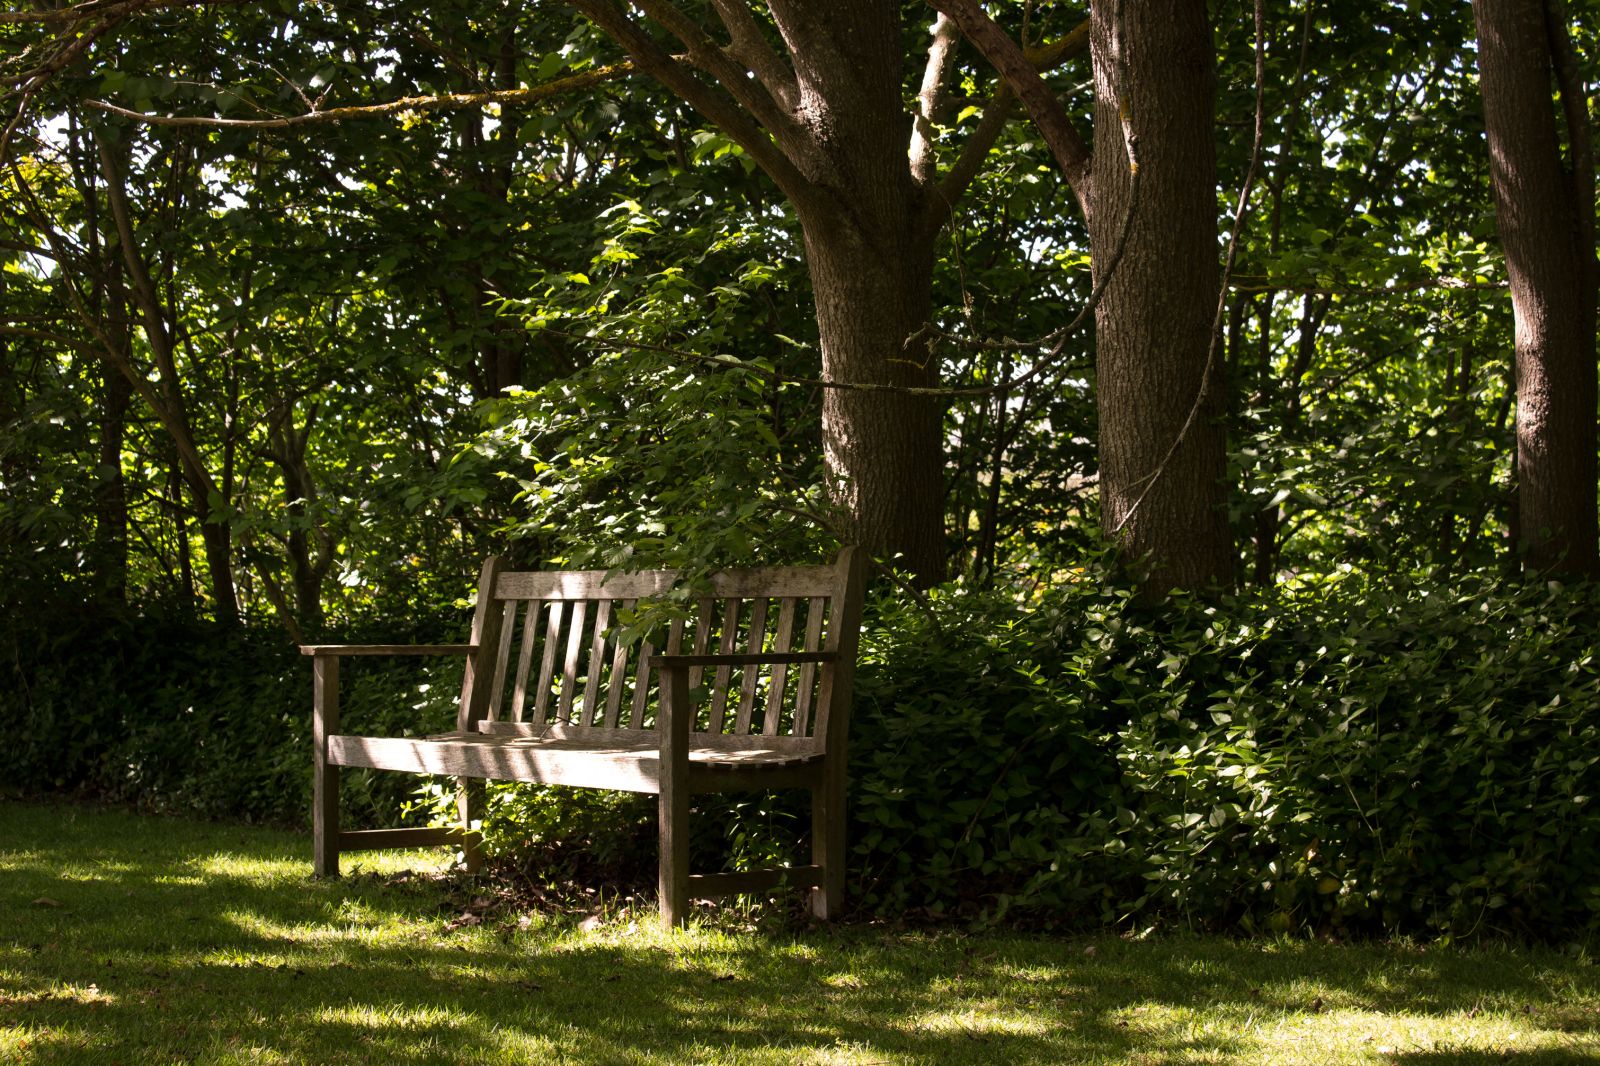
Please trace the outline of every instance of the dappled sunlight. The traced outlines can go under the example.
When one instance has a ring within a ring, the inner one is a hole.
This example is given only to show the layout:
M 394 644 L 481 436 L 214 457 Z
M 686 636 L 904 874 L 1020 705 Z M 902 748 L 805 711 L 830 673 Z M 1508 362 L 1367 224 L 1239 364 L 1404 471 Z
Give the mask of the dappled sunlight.
M 88 875 L 96 864 L 52 861 L 75 846 L 43 847 L 57 829 L 50 813 L 21 805 L 7 810 L 29 860 L 0 882 L 0 930 L 0 1059 L 253 1062 L 734 1063 L 1167 1063 L 1422 1062 L 1511 1050 L 1541 1064 L 1600 1055 L 1600 978 L 1587 959 L 1524 951 L 1484 952 L 1175 937 L 1167 940 L 1021 938 L 944 930 L 796 927 L 750 930 L 725 913 L 707 912 L 685 931 L 665 932 L 647 907 L 622 906 L 586 929 L 557 915 L 524 913 L 485 882 L 449 878 L 365 875 L 319 882 L 293 854 L 295 841 L 249 850 L 254 831 L 103 814 L 96 852 L 120 879 L 109 883 Z M 84 836 L 96 816 L 80 811 L 75 832 Z
M 912 1032 L 923 1031 L 946 1034 L 964 1035 L 975 1039 L 995 1034 L 1042 1036 L 1059 1027 L 1037 1015 L 1019 1010 L 1003 1008 L 995 1003 L 967 1006 L 963 1009 L 927 1011 L 913 1017 L 903 1024 Z
M 392 1005 L 350 1004 L 345 1006 L 325 1008 L 314 1013 L 311 1019 L 316 1022 L 342 1024 L 359 1028 L 388 1029 L 397 1027 L 434 1026 L 445 1028 L 456 1028 L 464 1025 L 458 1013 L 442 1009 L 426 1007 L 400 1007 Z

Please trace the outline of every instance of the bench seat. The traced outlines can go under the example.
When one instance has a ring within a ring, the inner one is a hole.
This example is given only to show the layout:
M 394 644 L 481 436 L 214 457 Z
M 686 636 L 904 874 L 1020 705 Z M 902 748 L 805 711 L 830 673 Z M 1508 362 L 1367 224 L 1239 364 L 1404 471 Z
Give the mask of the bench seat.
M 413 738 L 336 735 L 328 739 L 328 761 L 331 765 L 556 785 L 597 788 L 655 794 L 660 792 L 660 750 L 656 734 L 635 730 L 618 730 L 603 739 L 582 735 L 542 737 L 456 732 Z M 823 755 L 790 746 L 731 747 L 717 742 L 728 738 L 690 735 L 688 784 L 691 793 L 806 786 L 813 782 Z

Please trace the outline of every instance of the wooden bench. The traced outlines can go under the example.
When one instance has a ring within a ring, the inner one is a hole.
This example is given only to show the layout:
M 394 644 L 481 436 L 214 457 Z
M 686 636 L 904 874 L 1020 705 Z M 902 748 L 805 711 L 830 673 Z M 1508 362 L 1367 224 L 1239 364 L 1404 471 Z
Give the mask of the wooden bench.
M 689 900 L 763 889 L 780 883 L 811 888 L 811 910 L 824 920 L 839 913 L 844 888 L 846 741 L 864 585 L 858 551 L 847 547 L 832 566 L 732 570 L 716 574 L 688 617 L 638 640 L 618 641 L 619 616 L 669 592 L 677 577 L 671 570 L 606 575 L 603 571 L 535 572 L 507 570 L 498 556 L 488 559 L 481 574 L 469 645 L 306 645 L 314 667 L 314 867 L 318 876 L 338 876 L 340 851 L 439 845 L 461 847 L 470 870 L 480 863 L 475 831 L 481 817 L 481 778 L 655 793 L 659 798 L 659 884 L 661 919 L 669 926 L 683 922 Z M 688 813 L 694 794 L 792 787 L 811 790 L 812 864 L 770 870 L 692 875 L 688 871 Z M 422 737 L 377 737 L 339 731 L 339 667 L 342 656 L 465 655 L 467 660 L 455 732 Z M 338 813 L 339 772 L 345 766 L 455 776 L 460 827 L 341 831 Z

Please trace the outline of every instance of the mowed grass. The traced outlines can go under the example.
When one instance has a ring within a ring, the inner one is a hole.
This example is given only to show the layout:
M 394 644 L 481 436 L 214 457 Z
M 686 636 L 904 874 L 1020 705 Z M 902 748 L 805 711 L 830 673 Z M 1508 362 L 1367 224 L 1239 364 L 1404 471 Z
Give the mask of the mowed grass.
M 889 930 L 869 926 L 749 932 L 728 916 L 675 935 L 658 931 L 650 911 L 615 910 L 600 924 L 479 906 L 481 921 L 462 922 L 462 889 L 433 878 L 398 876 L 407 869 L 440 869 L 440 860 L 418 852 L 353 856 L 363 872 L 336 883 L 310 879 L 308 839 L 290 834 L 82 807 L 0 803 L 0 1061 L 36 1063 L 1023 1063 L 1600 1063 L 1600 970 L 1579 951 L 1243 942 L 1211 938 L 1077 938 Z

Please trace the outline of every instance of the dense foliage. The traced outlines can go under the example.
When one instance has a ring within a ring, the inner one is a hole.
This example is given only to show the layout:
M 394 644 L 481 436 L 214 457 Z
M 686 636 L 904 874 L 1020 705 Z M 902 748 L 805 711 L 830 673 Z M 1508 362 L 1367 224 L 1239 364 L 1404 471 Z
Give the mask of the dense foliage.
M 837 540 L 824 480 L 820 344 L 796 214 L 733 141 L 647 78 L 605 75 L 612 44 L 563 5 L 440 4 L 159 5 L 112 21 L 81 56 L 51 21 L 0 21 L 0 98 L 7 104 L 0 205 L 0 771 L 8 791 L 80 790 L 151 806 L 298 824 L 309 797 L 309 668 L 292 646 L 303 639 L 458 639 L 472 574 L 492 550 L 526 565 L 707 566 L 825 558 Z M 1219 231 L 1247 174 L 1256 175 L 1220 320 L 1239 587 L 1145 603 L 1100 546 L 1093 337 L 1055 335 L 1089 295 L 1085 229 L 1033 126 L 1009 122 L 939 237 L 930 336 L 943 396 L 947 583 L 918 594 L 882 576 L 867 621 L 852 743 L 853 899 L 876 914 L 1243 929 L 1557 935 L 1600 930 L 1596 592 L 1520 572 L 1511 319 L 1490 196 L 1469 11 L 1445 0 L 1355 7 L 1294 0 L 1264 27 L 1261 148 L 1252 153 L 1255 29 L 1244 11 L 1217 10 Z M 507 789 L 492 792 L 489 845 L 540 876 L 646 880 L 654 812 L 632 799 Z M 345 719 L 363 730 L 422 733 L 446 727 L 460 666 L 360 663 L 345 674 Z M 256 118 L 423 96 L 560 85 L 572 75 L 595 79 L 534 99 L 262 130 L 145 124 L 89 102 L 154 113 Z M 788 798 L 708 806 L 697 824 L 697 863 L 751 863 L 793 847 L 806 822 Z M 983 118 L 994 76 L 963 49 L 934 153 L 947 166 Z M 447 802 L 401 778 L 347 774 L 349 818 L 372 825 Z M 990 4 L 1018 36 L 1063 36 L 1083 14 L 1063 4 Z M 1574 2 L 1574 62 L 1592 76 L 1600 17 Z M 1086 111 L 1085 64 L 1048 75 L 1070 110 Z M 926 28 L 927 10 L 906 4 L 908 30 Z
M 1217 604 L 1187 598 L 1153 611 L 1088 569 L 1024 598 L 942 587 L 924 603 L 893 595 L 878 599 L 869 617 L 853 737 L 853 891 L 864 907 L 882 914 L 1019 920 L 1050 925 L 1184 923 L 1204 928 L 1557 936 L 1599 930 L 1600 738 L 1600 650 L 1592 589 L 1498 583 L 1482 577 L 1398 585 L 1352 572 Z M 5 781 L 27 790 L 76 785 L 147 805 L 298 823 L 308 802 L 308 670 L 278 645 L 189 625 L 149 623 L 56 648 L 4 707 L 22 737 L 0 756 Z M 628 887 L 650 883 L 654 809 L 646 797 L 501 787 L 491 793 L 488 845 L 538 879 L 607 878 Z M 365 730 L 420 733 L 448 727 L 460 667 L 363 665 L 346 680 L 346 720 Z M 754 864 L 796 852 L 806 821 L 787 798 L 715 799 L 696 816 L 697 862 Z M 425 812 L 454 803 L 444 782 L 423 788 L 387 775 L 349 775 L 345 806 L 354 819 L 392 821 L 403 803 Z

